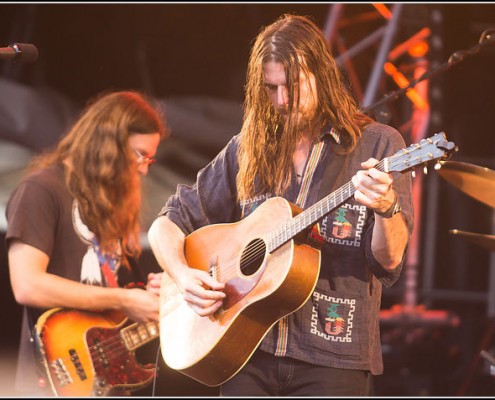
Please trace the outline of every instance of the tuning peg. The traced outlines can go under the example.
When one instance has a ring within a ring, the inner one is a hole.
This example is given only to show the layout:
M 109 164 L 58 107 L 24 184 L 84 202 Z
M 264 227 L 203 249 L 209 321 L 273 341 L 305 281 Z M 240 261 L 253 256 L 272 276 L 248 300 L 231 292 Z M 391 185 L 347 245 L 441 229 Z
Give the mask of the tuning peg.
M 427 166 L 424 166 L 423 171 L 426 176 L 428 174 L 428 170 Z
M 416 176 L 416 172 L 413 168 L 412 172 L 411 170 L 412 178 L 415 178 Z
M 437 162 L 434 167 L 435 170 L 437 171 L 441 169 L 442 165 L 438 162 Z

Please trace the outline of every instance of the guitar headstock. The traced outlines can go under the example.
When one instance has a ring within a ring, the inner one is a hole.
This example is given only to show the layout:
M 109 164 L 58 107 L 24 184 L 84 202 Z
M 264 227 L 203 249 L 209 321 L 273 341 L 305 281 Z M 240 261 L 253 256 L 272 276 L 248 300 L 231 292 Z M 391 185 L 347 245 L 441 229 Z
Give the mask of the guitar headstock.
M 458 150 L 457 146 L 452 142 L 448 141 L 444 132 L 440 132 L 428 138 L 423 139 L 419 142 L 397 152 L 393 155 L 384 159 L 384 163 L 383 167 L 385 172 L 399 172 L 403 173 L 412 170 L 417 167 L 435 161 L 448 159 L 452 154 Z

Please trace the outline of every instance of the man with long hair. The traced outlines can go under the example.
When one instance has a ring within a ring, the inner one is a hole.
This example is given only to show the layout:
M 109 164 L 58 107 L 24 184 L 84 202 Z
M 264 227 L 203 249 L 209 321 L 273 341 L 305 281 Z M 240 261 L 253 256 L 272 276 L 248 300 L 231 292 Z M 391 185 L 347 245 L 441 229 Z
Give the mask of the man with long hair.
M 184 301 L 201 318 L 218 318 L 218 330 L 222 324 L 220 318 L 251 290 L 259 294 L 264 274 L 269 276 L 271 255 L 265 255 L 268 265 L 260 264 L 261 272 L 253 274 L 254 286 L 249 286 L 249 272 L 226 283 L 215 257 L 211 257 L 211 271 L 189 267 L 184 248 L 188 235 L 207 225 L 242 222 L 272 197 L 282 197 L 304 210 L 347 182 L 355 187 L 355 194 L 320 220 L 321 266 L 309 298 L 297 309 L 274 322 L 246 363 L 231 377 L 222 383 L 220 394 L 226 396 L 335 396 L 372 394 L 371 375 L 382 374 L 383 368 L 379 331 L 379 312 L 383 285 L 389 286 L 398 280 L 412 227 L 411 182 L 409 174 L 396 178 L 376 167 L 377 162 L 404 147 L 404 140 L 396 129 L 376 122 L 359 111 L 355 101 L 348 91 L 322 32 L 309 18 L 286 14 L 261 31 L 252 47 L 247 72 L 243 126 L 211 163 L 199 172 L 194 187 L 179 185 L 176 194 L 171 196 L 148 232 L 150 244 L 158 261 L 176 286 Z M 239 263 L 254 259 L 254 252 L 248 243 Z M 270 211 L 265 208 L 264 222 L 269 225 Z M 225 248 L 232 240 L 225 231 Z M 244 289 L 233 289 L 241 281 L 245 282 Z M 245 313 L 245 322 L 253 318 L 252 313 Z M 227 298 L 235 292 L 237 299 Z M 283 300 L 272 307 L 283 306 Z M 239 336 L 239 347 L 245 340 Z
M 6 237 L 11 284 L 16 301 L 25 306 L 20 347 L 16 388 L 26 393 L 40 393 L 48 388 L 48 381 L 35 357 L 37 340 L 33 331 L 39 317 L 46 311 L 53 308 L 119 312 L 131 320 L 144 323 L 158 320 L 159 308 L 158 300 L 159 284 L 155 275 L 151 274 L 147 290 L 120 287 L 118 271 L 131 270 L 141 252 L 139 219 L 141 203 L 141 175 L 146 175 L 161 140 L 168 135 L 168 130 L 159 111 L 145 95 L 132 90 L 101 94 L 91 102 L 53 150 L 40 155 L 32 161 L 29 172 L 12 192 L 7 205 L 6 214 L 8 223 Z

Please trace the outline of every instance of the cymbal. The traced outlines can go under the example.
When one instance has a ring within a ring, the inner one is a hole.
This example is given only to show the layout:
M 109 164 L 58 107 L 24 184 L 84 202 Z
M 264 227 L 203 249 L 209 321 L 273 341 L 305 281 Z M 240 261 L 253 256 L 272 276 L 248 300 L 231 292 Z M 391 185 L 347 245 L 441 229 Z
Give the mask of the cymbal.
M 483 247 L 489 250 L 495 250 L 495 235 L 490 235 L 473 233 L 454 229 L 449 231 L 449 233 L 458 236 L 462 237 L 473 243 Z
M 440 161 L 441 168 L 437 171 L 441 177 L 449 183 L 473 198 L 485 204 L 495 208 L 495 171 L 491 170 L 487 168 L 467 163 L 451 161 Z

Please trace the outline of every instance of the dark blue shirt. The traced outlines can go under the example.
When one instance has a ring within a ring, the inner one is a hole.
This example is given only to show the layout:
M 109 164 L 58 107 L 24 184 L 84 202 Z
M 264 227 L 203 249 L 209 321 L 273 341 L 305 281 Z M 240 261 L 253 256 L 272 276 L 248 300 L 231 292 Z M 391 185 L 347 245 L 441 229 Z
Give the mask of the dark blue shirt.
M 315 289 L 310 297 L 298 310 L 283 318 L 270 329 L 260 344 L 260 349 L 279 356 L 286 356 L 318 365 L 349 369 L 369 370 L 374 374 L 381 374 L 383 370 L 379 328 L 379 314 L 381 301 L 382 285 L 391 286 L 399 277 L 403 262 L 392 272 L 385 270 L 374 257 L 371 250 L 371 242 L 374 223 L 374 212 L 357 203 L 352 196 L 334 209 L 319 221 L 320 234 L 324 241 L 321 251 L 321 266 Z M 212 162 L 200 171 L 194 186 L 179 185 L 176 193 L 170 197 L 159 215 L 166 215 L 181 228 L 186 235 L 205 225 L 235 222 L 247 217 L 261 204 L 274 195 L 268 193 L 242 203 L 237 201 L 236 180 L 238 169 L 237 151 L 240 137 L 236 134 Z M 355 149 L 349 155 L 338 155 L 334 151 L 338 134 L 324 134 L 314 142 L 307 163 L 302 183 L 297 183 L 295 176 L 284 198 L 306 209 L 331 193 L 340 193 L 342 187 L 349 184 L 353 175 L 361 169 L 361 163 L 371 157 L 381 160 L 406 147 L 403 138 L 397 130 L 387 125 L 372 123 L 364 129 Z M 413 227 L 413 216 L 410 173 L 405 173 L 395 178 L 393 186 L 396 192 L 410 233 Z M 323 178 L 333 180 L 322 185 Z M 328 193 L 320 193 L 320 188 L 324 188 Z

